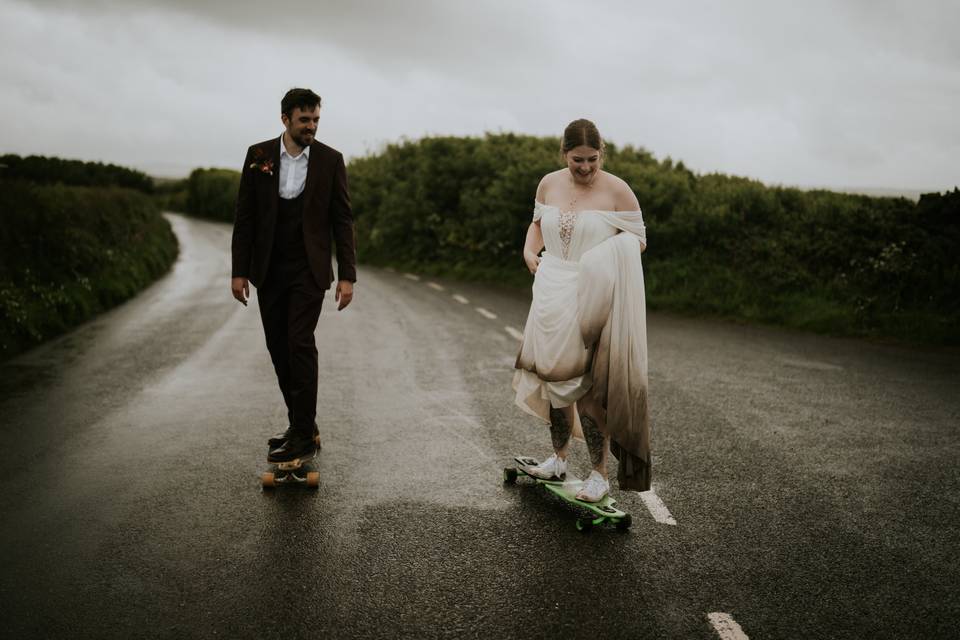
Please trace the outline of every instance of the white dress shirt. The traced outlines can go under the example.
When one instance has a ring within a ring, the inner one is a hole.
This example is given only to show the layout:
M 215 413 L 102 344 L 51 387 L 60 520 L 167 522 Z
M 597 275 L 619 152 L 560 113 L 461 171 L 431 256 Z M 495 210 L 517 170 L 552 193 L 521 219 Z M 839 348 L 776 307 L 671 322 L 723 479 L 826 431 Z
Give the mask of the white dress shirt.
M 298 156 L 291 156 L 287 151 L 281 135 L 280 142 L 279 194 L 280 198 L 289 199 L 296 198 L 303 191 L 307 174 L 310 147 L 305 147 Z

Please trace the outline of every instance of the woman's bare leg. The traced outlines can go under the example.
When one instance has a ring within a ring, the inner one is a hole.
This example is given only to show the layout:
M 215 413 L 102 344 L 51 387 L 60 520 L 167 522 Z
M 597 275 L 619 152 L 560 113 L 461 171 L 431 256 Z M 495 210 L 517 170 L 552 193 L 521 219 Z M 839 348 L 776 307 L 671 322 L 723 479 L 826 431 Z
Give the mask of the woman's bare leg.
M 551 437 L 554 450 L 559 458 L 566 460 L 569 448 L 574 420 L 575 405 L 561 408 L 550 408 L 550 425 Z

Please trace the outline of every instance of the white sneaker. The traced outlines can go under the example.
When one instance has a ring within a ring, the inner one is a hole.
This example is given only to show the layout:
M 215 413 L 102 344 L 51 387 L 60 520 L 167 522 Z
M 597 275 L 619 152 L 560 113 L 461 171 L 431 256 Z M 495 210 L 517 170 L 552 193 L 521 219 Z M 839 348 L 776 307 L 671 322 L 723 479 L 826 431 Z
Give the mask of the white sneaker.
M 576 499 L 587 502 L 598 502 L 608 495 L 610 486 L 608 481 L 597 471 L 593 470 L 584 483 L 581 489 L 576 495 Z
M 525 470 L 528 474 L 546 480 L 564 479 L 566 473 L 567 463 L 566 461 L 553 454 L 542 463 L 534 467 L 527 467 Z

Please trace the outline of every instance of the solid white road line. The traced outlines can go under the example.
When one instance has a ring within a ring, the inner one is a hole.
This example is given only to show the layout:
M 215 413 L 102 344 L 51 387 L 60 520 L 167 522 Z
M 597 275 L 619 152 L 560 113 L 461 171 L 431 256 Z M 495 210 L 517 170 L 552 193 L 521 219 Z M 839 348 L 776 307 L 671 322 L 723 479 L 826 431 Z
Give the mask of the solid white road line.
M 453 299 L 462 304 L 469 304 L 469 300 L 461 295 L 459 294 L 453 294 Z
M 707 613 L 707 618 L 714 629 L 722 640 L 749 640 L 748 636 L 745 634 L 740 626 L 729 614 L 720 612 Z
M 494 320 L 497 319 L 497 315 L 481 307 L 476 307 L 475 310 L 481 315 L 482 315 L 488 319 Z
M 441 285 L 437 283 L 433 282 L 427 282 L 427 286 L 435 290 L 440 291 L 444 291 L 444 287 Z
M 676 521 L 672 516 L 666 506 L 652 488 L 650 491 L 642 492 L 638 492 L 645 505 L 655 520 L 663 524 L 673 525 L 677 525 Z
M 418 275 L 410 273 L 404 273 L 404 277 L 411 280 L 415 281 L 419 281 L 421 279 Z
M 504 328 L 506 332 L 514 338 L 521 341 L 523 337 L 523 333 L 514 328 L 510 326 L 505 326 Z

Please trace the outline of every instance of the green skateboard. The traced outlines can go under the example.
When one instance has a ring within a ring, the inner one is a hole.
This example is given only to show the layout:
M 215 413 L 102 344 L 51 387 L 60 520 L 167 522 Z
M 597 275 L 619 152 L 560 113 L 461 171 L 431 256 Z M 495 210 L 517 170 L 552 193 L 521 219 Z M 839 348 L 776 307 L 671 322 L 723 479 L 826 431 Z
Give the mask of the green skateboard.
M 506 467 L 503 472 L 504 483 L 514 484 L 519 476 L 528 476 L 565 501 L 586 509 L 595 515 L 575 520 L 577 529 L 585 533 L 590 531 L 595 526 L 608 522 L 614 524 L 618 530 L 625 531 L 629 529 L 632 523 L 631 515 L 615 507 L 616 501 L 608 495 L 599 502 L 592 503 L 579 500 L 575 497 L 584 482 L 569 472 L 563 480 L 559 479 L 545 480 L 532 475 L 526 471 L 529 467 L 538 466 L 539 462 L 531 457 L 515 457 L 518 467 Z

